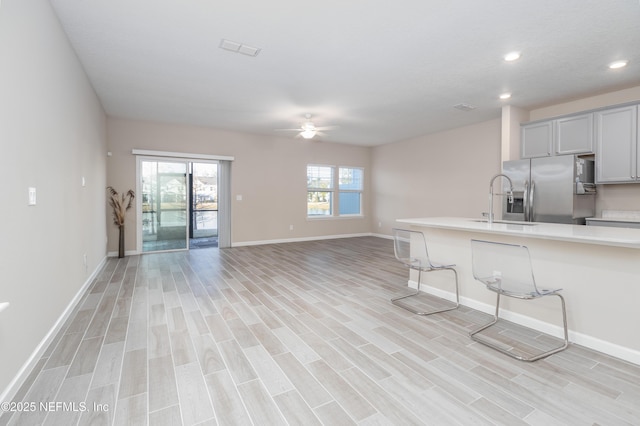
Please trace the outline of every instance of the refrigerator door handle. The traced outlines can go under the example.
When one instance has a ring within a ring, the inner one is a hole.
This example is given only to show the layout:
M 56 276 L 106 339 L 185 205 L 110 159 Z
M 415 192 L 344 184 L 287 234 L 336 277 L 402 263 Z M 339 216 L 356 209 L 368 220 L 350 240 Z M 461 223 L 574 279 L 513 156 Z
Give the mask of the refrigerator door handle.
M 524 220 L 525 222 L 530 221 L 529 216 L 529 200 L 528 202 L 529 195 L 529 181 L 525 179 L 524 184 L 524 192 L 523 196 L 524 212 Z
M 529 220 L 527 221 L 533 222 L 534 220 L 534 206 L 535 204 L 534 201 L 535 183 L 532 179 L 529 192 Z

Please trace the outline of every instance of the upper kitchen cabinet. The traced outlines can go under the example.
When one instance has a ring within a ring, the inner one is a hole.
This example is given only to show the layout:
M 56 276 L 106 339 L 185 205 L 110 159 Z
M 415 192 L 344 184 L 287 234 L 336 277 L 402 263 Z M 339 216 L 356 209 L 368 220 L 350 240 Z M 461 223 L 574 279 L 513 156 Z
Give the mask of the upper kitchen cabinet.
M 640 182 L 638 174 L 638 166 L 640 162 L 638 146 L 638 105 L 627 106 L 595 112 L 596 126 L 596 183 L 625 183 Z
M 532 158 L 550 156 L 552 152 L 553 130 L 553 121 L 543 121 L 545 122 L 540 122 L 525 124 L 521 128 L 521 158 Z
M 522 125 L 521 150 L 522 158 L 531 158 L 569 154 L 592 154 L 594 142 L 593 121 L 593 113 L 582 114 L 526 124 Z
M 585 114 L 561 118 L 555 120 L 555 155 L 572 154 L 589 154 L 594 152 L 594 139 L 593 112 Z

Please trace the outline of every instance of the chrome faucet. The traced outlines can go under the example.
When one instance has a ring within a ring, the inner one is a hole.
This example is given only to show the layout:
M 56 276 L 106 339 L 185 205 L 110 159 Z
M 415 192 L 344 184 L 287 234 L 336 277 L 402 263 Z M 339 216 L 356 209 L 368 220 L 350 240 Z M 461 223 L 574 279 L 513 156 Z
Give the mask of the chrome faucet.
M 513 184 L 511 180 L 508 175 L 502 174 L 497 174 L 493 176 L 490 182 L 489 202 L 488 223 L 492 224 L 494 220 L 493 207 L 493 197 L 494 195 L 493 190 L 493 186 L 494 182 L 498 177 L 502 177 L 506 178 L 509 182 L 510 186 L 510 190 L 507 194 L 509 198 L 508 199 L 508 203 L 513 203 Z

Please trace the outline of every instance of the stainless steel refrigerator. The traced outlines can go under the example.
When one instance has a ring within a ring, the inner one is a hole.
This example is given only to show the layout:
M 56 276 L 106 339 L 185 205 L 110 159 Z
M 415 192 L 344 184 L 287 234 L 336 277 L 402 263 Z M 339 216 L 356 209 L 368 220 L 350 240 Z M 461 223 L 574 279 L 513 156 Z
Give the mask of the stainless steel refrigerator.
M 503 173 L 511 178 L 513 185 L 513 202 L 509 202 L 508 196 L 503 199 L 503 219 L 508 220 L 578 224 L 585 224 L 585 217 L 593 217 L 595 213 L 595 198 L 596 188 L 594 182 L 594 164 L 593 160 L 581 158 L 573 155 L 558 156 L 510 161 L 503 162 Z M 503 178 L 503 193 L 509 190 L 508 181 Z

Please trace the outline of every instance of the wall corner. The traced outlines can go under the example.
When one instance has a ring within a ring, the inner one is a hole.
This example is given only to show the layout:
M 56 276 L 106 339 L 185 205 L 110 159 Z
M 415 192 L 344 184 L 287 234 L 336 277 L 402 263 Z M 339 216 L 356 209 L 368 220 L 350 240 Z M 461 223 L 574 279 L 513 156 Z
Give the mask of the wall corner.
M 501 161 L 520 159 L 521 154 L 520 149 L 520 124 L 529 120 L 529 111 L 510 105 L 505 105 L 502 109 L 501 151 Z

